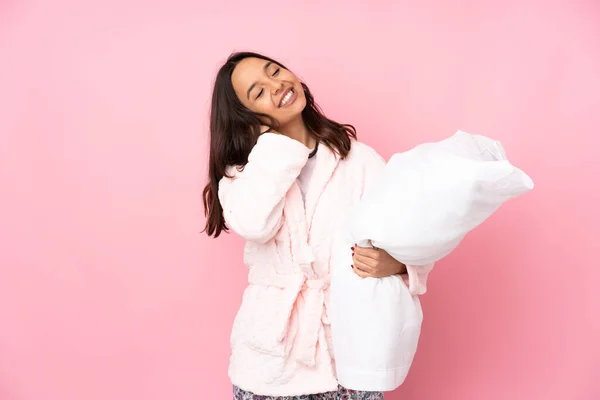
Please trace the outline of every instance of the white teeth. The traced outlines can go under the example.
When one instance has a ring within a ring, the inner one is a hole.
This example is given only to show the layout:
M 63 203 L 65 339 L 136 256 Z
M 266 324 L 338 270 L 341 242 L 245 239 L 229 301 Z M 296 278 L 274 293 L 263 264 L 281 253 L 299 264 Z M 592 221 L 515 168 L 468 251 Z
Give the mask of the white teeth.
M 293 90 L 294 89 L 290 90 L 282 100 L 280 104 L 280 107 L 282 107 L 288 103 L 288 102 L 291 98 L 293 94 Z

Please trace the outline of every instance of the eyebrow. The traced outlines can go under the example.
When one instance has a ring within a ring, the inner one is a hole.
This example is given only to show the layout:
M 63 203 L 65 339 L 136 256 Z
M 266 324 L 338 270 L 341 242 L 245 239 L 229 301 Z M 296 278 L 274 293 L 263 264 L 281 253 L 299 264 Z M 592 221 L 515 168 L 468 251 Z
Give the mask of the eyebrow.
M 251 92 L 254 88 L 256 84 L 256 82 L 249 87 L 249 88 L 247 92 L 247 96 L 248 100 L 250 99 L 249 97 Z M 266 73 L 268 69 L 268 68 L 274 63 L 270 61 L 266 63 L 263 68 L 264 72 Z

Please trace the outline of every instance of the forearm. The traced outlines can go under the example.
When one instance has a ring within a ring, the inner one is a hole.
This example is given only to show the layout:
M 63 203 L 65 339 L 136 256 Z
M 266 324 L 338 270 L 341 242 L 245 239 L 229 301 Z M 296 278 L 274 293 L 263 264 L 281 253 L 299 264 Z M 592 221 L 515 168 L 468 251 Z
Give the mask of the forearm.
M 271 133 L 266 133 L 260 137 L 258 142 L 251 152 L 247 163 L 243 170 L 232 168 L 232 176 L 223 178 L 219 186 L 219 196 L 222 206 L 225 220 L 232 230 L 248 240 L 266 242 L 277 232 L 281 224 L 285 195 L 300 173 L 307 160 L 309 149 L 301 143 L 283 136 Z

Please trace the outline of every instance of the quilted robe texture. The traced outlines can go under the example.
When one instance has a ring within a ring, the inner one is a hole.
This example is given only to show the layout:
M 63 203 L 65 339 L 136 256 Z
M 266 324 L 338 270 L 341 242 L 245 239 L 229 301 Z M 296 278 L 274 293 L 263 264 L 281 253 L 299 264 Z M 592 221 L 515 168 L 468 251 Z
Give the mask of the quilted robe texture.
M 242 303 L 233 324 L 229 376 L 233 384 L 247 391 L 262 395 L 286 396 L 338 390 L 328 314 L 330 269 L 336 257 L 349 257 L 351 243 L 344 246 L 343 255 L 332 250 L 349 211 L 360 199 L 365 188 L 379 173 L 386 163 L 373 149 L 359 142 L 353 142 L 350 154 L 343 161 L 324 144 L 319 147 L 314 171 L 304 201 L 296 180 L 307 161 L 310 150 L 300 142 L 279 134 L 264 133 L 250 153 L 248 164 L 242 169 L 231 165 L 228 176 L 222 179 L 219 186 L 219 197 L 227 225 L 246 240 L 244 261 L 248 269 L 249 284 L 243 295 Z M 428 269 L 408 266 L 409 288 L 413 294 L 424 294 Z

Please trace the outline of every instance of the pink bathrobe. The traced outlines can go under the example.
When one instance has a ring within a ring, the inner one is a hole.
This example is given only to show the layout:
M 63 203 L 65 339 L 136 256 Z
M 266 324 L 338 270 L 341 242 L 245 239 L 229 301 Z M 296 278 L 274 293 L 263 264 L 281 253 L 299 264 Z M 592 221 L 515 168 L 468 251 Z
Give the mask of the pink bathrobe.
M 386 163 L 371 147 L 353 141 L 351 153 L 343 161 L 324 144 L 319 147 L 314 171 L 304 200 L 296 180 L 307 161 L 310 150 L 301 143 L 283 135 L 264 133 L 251 152 L 248 163 L 242 171 L 232 166 L 229 171 L 233 178 L 223 178 L 219 187 L 219 197 L 228 226 L 247 240 L 244 258 L 249 271 L 249 285 L 244 293 L 241 307 L 235 319 L 231 336 L 232 355 L 230 360 L 229 375 L 233 384 L 247 391 L 262 395 L 285 396 L 336 391 L 337 384 L 328 313 L 330 268 L 336 257 L 332 248 L 350 208 L 358 202 L 366 186 L 373 181 Z M 413 294 L 424 294 L 428 268 L 408 266 L 409 286 Z

